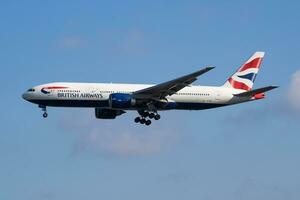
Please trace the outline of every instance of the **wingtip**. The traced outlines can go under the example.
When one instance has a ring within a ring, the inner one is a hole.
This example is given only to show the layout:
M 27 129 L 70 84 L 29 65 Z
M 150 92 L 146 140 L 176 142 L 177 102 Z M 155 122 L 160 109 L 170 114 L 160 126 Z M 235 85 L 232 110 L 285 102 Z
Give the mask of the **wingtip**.
M 210 66 L 206 67 L 207 70 L 211 70 L 215 68 L 216 67 Z
M 270 86 L 275 89 L 280 87 L 281 86 L 275 85 Z

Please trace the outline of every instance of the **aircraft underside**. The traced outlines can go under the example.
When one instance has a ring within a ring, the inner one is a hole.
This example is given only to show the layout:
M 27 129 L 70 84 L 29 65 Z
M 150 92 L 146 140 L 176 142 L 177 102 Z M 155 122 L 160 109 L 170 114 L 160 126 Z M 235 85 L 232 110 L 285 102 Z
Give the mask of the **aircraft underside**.
M 53 107 L 72 107 L 91 108 L 95 108 L 95 114 L 96 118 L 103 119 L 113 119 L 118 116 L 125 113 L 125 111 L 130 110 L 136 110 L 140 116 L 135 118 L 134 122 L 147 125 L 151 125 L 151 119 L 158 120 L 161 118 L 157 111 L 170 110 L 201 110 L 215 108 L 225 106 L 227 104 L 206 103 L 179 102 L 175 102 L 170 106 L 149 106 L 145 105 L 141 106 L 133 106 L 129 108 L 123 108 L 113 109 L 109 107 L 109 101 L 79 100 L 29 100 L 33 103 L 38 104 L 40 108 L 44 111 L 43 116 L 44 118 L 48 117 L 46 106 Z
M 44 106 L 57 107 L 80 107 L 85 108 L 83 107 L 90 108 L 110 108 L 109 103 L 109 101 L 103 101 L 83 100 L 29 100 L 33 103 Z M 226 106 L 226 104 L 209 103 L 203 103 L 183 102 L 176 102 L 171 106 L 155 106 L 156 110 L 169 110 L 173 109 L 184 110 L 201 110 L 219 107 L 224 106 Z M 120 108 L 118 109 L 129 110 L 138 110 L 142 109 L 146 110 L 150 108 L 146 106 L 133 106 L 129 108 Z

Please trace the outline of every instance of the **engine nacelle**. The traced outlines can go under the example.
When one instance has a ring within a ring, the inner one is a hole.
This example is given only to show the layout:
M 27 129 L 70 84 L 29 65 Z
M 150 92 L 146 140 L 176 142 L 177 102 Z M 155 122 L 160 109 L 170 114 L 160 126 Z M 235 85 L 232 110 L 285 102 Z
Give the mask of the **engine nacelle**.
M 128 94 L 120 93 L 114 93 L 110 95 L 109 101 L 110 107 L 116 109 L 120 109 L 131 108 L 131 107 L 136 105 L 136 99 L 133 98 L 132 95 Z
M 124 111 L 120 110 L 105 109 L 99 108 L 95 108 L 95 114 L 96 118 L 101 119 L 114 119 L 118 116 L 125 113 Z

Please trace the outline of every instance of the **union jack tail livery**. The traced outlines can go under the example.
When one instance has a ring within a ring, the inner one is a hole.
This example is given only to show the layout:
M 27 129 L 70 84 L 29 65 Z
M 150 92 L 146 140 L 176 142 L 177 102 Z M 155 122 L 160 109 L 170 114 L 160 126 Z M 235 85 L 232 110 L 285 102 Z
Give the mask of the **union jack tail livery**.
M 42 110 L 44 119 L 48 116 L 46 107 L 50 106 L 55 107 L 79 107 L 94 108 L 96 119 L 113 119 L 129 111 L 137 111 L 138 115 L 133 122 L 149 126 L 153 120 L 159 120 L 161 117 L 159 112 L 165 110 L 200 110 L 216 108 L 226 106 L 263 99 L 266 97 L 265 93 L 278 87 L 273 85 L 252 89 L 253 83 L 257 74 L 265 52 L 256 52 L 237 72 L 230 77 L 224 85 L 220 87 L 210 86 L 202 86 L 190 85 L 202 75 L 215 68 L 213 67 L 206 67 L 189 74 L 157 84 L 131 84 L 97 83 L 84 83 L 56 82 L 35 86 L 29 89 L 23 94 L 23 98 L 28 101 L 37 104 Z
M 255 52 L 246 62 L 246 63 L 241 66 L 236 73 L 233 74 L 226 82 L 223 86 L 224 87 L 228 87 L 242 90 L 249 91 L 252 89 L 256 76 L 258 72 L 263 59 L 265 53 L 263 52 Z

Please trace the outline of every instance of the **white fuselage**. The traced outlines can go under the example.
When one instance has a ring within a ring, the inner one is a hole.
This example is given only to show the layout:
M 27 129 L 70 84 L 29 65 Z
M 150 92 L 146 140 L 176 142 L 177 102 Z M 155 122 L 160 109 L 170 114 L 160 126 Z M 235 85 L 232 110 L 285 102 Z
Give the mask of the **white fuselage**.
M 58 82 L 56 83 L 51 83 L 37 86 L 30 89 L 23 94 L 23 98 L 31 102 L 44 106 L 75 107 L 88 107 L 107 108 L 111 108 L 109 101 L 110 95 L 115 93 L 130 94 L 136 91 L 153 86 L 152 85 L 140 84 L 118 84 L 108 83 L 110 84 L 102 83 L 78 83 Z M 174 104 L 171 106 L 160 107 L 159 110 L 176 109 L 199 110 L 223 106 L 240 103 L 254 99 L 252 98 L 243 98 L 235 97 L 234 95 L 245 91 L 236 89 L 223 87 L 193 86 L 188 86 L 172 95 L 165 98 L 164 103 Z M 133 106 L 132 107 L 121 109 L 124 110 L 137 110 L 141 108 Z
M 200 76 L 215 68 L 210 66 L 201 69 L 194 72 L 156 85 L 146 84 L 131 84 L 79 83 L 57 82 L 37 86 L 30 89 L 22 95 L 24 99 L 38 105 L 44 111 L 43 115 L 44 119 L 48 116 L 46 106 L 67 107 L 86 107 L 95 108 L 95 117 L 99 119 L 113 119 L 123 114 L 128 110 L 136 110 L 139 115 L 134 121 L 141 124 L 150 125 L 152 119 L 157 120 L 161 119 L 158 111 L 165 110 L 200 110 L 214 108 L 241 103 L 265 98 L 265 92 L 277 88 L 277 86 L 270 86 L 259 88 L 252 90 L 254 82 L 265 52 L 255 52 L 233 75 L 226 80 L 225 84 L 220 87 L 202 86 L 194 86 L 190 85 Z

